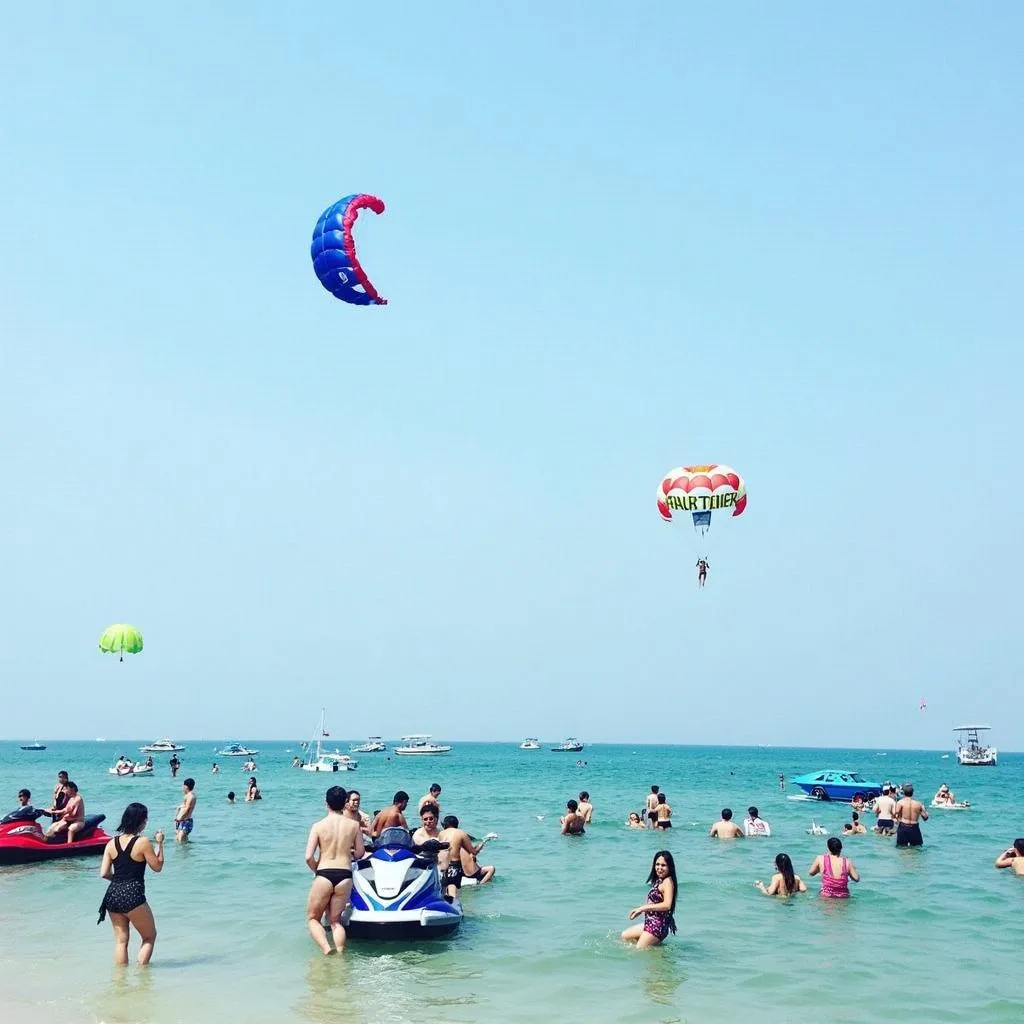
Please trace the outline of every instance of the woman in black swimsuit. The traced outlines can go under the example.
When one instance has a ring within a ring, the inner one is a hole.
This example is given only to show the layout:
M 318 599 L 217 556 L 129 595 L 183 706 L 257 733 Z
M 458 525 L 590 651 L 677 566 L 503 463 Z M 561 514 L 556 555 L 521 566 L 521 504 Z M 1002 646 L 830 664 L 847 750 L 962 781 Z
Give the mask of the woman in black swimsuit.
M 114 963 L 121 965 L 128 964 L 129 925 L 134 927 L 143 941 L 137 959 L 139 966 L 148 964 L 152 955 L 156 937 L 155 920 L 146 898 L 144 877 L 147 864 L 156 872 L 160 872 L 164 864 L 164 833 L 158 830 L 152 843 L 142 833 L 148 821 L 148 809 L 141 803 L 133 802 L 126 807 L 117 831 L 118 835 L 108 843 L 104 851 L 100 875 L 111 882 L 100 906 L 98 924 L 109 912 L 115 940 Z

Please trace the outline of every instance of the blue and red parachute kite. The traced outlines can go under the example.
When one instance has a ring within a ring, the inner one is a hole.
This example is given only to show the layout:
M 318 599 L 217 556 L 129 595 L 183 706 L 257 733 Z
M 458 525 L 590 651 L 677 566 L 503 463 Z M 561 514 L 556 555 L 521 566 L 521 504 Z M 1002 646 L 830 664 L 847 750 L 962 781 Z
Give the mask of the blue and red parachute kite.
M 315 272 L 323 287 L 337 298 L 348 303 L 360 305 L 387 304 L 387 300 L 380 296 L 363 269 L 356 255 L 353 227 L 360 210 L 367 208 L 379 215 L 386 209 L 382 200 L 370 194 L 354 194 L 342 198 L 323 212 L 314 229 L 310 251 Z

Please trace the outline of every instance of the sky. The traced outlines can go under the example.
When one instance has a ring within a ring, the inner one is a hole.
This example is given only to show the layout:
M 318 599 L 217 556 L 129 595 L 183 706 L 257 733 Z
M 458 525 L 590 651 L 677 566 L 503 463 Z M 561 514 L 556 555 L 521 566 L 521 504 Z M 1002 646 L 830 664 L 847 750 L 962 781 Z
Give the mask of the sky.
M 991 723 L 999 747 L 1024 750 L 1024 708 L 1014 700 L 1024 653 L 1020 624 L 1022 383 L 1024 12 L 1016 3 L 638 5 L 377 3 L 364 14 L 344 4 L 21 4 L 8 10 L 0 40 L 0 696 L 0 735 L 12 738 L 308 738 L 324 705 L 332 736 L 429 732 L 440 740 L 511 739 L 948 748 L 963 720 Z M 358 220 L 359 258 L 389 305 L 359 309 L 337 302 L 315 280 L 307 248 L 316 217 L 341 195 L 376 193 L 387 211 Z M 668 468 L 703 461 L 732 464 L 746 477 L 750 504 L 741 519 L 716 518 L 704 543 L 687 523 L 660 521 L 654 491 Z M 146 650 L 122 663 L 97 651 L 99 632 L 114 621 L 139 626 Z M 694 560 L 708 553 L 708 587 L 697 591 Z

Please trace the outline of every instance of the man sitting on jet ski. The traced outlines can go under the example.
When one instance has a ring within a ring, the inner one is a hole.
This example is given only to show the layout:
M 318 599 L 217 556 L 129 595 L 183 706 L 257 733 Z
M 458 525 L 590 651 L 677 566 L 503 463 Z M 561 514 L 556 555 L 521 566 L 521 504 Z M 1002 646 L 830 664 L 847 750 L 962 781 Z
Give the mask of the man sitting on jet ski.
M 41 812 L 37 812 L 31 804 L 31 794 L 29 790 L 22 788 L 17 795 L 19 805 L 16 809 L 5 816 L 4 821 L 35 820 Z
M 85 822 L 85 809 L 84 800 L 80 794 L 76 783 L 69 781 L 67 787 L 69 798 L 63 809 L 54 813 L 54 821 L 46 833 L 46 841 L 51 841 L 61 833 L 66 831 L 67 837 L 67 844 L 73 842 L 75 834 L 83 829 Z

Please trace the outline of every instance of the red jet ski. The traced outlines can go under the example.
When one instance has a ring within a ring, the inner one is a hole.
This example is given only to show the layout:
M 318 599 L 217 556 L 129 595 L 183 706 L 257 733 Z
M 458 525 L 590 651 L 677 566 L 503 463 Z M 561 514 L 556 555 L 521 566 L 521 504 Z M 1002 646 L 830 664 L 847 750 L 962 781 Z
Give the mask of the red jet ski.
M 66 858 L 102 854 L 106 844 L 112 837 L 98 826 L 106 819 L 104 814 L 86 816 L 83 830 L 77 833 L 74 841 L 69 844 L 63 834 L 51 842 L 46 840 L 44 832 L 37 819 L 45 814 L 41 809 L 33 809 L 27 816 L 16 811 L 0 819 L 0 866 L 19 865 Z

